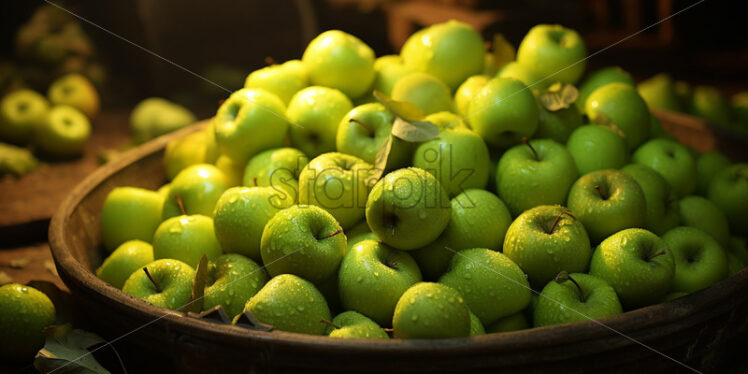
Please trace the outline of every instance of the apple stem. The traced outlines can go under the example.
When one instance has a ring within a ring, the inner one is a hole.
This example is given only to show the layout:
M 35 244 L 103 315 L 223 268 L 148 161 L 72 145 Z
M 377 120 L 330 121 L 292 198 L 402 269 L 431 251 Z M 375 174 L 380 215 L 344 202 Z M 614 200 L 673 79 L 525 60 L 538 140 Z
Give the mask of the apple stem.
M 256 187 L 258 186 L 257 177 L 254 177 L 253 180 L 254 186 Z
M 528 139 L 526 138 L 528 137 L 523 137 L 522 139 L 522 143 L 526 144 L 529 147 L 533 154 L 536 160 L 540 160 L 539 159 L 538 155 L 534 147 L 530 144 Z
M 394 329 L 392 328 L 383 328 L 383 330 L 387 333 L 393 333 L 394 331 Z
M 175 197 L 177 204 L 182 215 L 186 215 L 186 211 L 182 200 L 181 196 L 177 194 Z
M 160 293 L 163 291 L 162 290 L 158 283 L 153 276 L 152 276 L 146 266 L 141 269 L 145 272 L 146 275 L 154 286 L 155 290 L 158 292 L 156 293 Z
M 663 255 L 667 252 L 664 250 L 661 251 L 647 258 L 649 259 L 646 260 L 650 261 L 655 258 L 659 256 Z
M 560 220 L 565 211 L 562 210 L 557 216 L 552 224 L 552 225 L 547 233 L 548 234 L 552 234 Z
M 598 185 L 594 185 L 595 190 L 596 189 L 600 196 L 603 200 L 607 199 L 600 186 Z
M 580 298 L 581 301 L 584 302 L 586 301 L 584 294 L 581 287 L 570 275 L 567 271 L 562 271 L 557 274 L 557 275 L 554 280 L 555 282 L 560 283 L 561 283 L 567 280 L 571 281 L 576 287 L 578 291 Z
M 568 279 L 575 285 L 578 290 L 580 298 L 581 301 L 584 302 L 586 301 L 581 286 L 569 275 L 568 274 Z
M 322 239 L 326 239 L 334 236 L 339 234 L 343 232 L 342 228 L 337 230 L 323 237 Z
M 370 126 L 362 121 L 359 120 L 351 117 L 350 122 L 353 122 L 359 125 L 365 129 L 369 134 L 370 135 L 374 135 L 375 133 L 374 129 Z
M 275 59 L 271 56 L 267 56 L 264 58 L 264 62 L 268 65 L 272 65 L 276 64 L 276 63 Z
M 336 329 L 340 329 L 342 327 L 324 318 L 320 318 L 319 321 L 321 323 L 323 323 L 333 327 Z

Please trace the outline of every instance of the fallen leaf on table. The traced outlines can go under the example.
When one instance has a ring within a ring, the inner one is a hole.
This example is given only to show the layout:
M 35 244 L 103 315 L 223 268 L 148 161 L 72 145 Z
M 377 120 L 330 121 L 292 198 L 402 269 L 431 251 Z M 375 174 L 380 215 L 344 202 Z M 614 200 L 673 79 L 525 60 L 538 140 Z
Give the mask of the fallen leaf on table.
M 195 276 L 192 283 L 192 287 L 190 303 L 187 304 L 183 309 L 184 312 L 190 312 L 197 313 L 201 311 L 204 303 L 204 292 L 208 279 L 208 261 L 207 256 L 203 253 L 196 269 Z
M 7 284 L 14 282 L 13 281 L 12 277 L 9 276 L 6 272 L 0 271 L 0 286 Z
M 34 361 L 34 367 L 41 372 L 45 373 L 59 370 L 60 372 L 108 374 L 110 372 L 98 363 L 88 348 L 106 342 L 100 337 L 92 333 L 77 329 L 72 329 L 71 324 L 47 326 L 44 330 L 46 341 L 44 346 L 37 354 Z
M 55 276 L 59 276 L 55 265 L 53 261 L 49 260 L 48 260 L 44 262 L 44 266 L 51 274 Z
M 31 259 L 27 258 L 17 258 L 19 259 L 14 259 L 9 262 L 10 267 L 16 269 L 21 269 L 28 265 L 31 261 Z

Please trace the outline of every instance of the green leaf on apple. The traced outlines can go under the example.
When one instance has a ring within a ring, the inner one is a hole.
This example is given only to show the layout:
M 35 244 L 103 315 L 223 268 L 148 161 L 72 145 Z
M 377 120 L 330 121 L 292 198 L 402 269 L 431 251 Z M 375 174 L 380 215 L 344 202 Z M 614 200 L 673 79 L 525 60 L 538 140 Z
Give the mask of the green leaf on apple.
M 602 113 L 597 113 L 594 124 L 599 126 L 604 127 L 612 131 L 621 137 L 621 138 L 626 139 L 625 133 L 606 115 Z
M 0 286 L 7 284 L 14 282 L 13 281 L 12 277 L 7 274 L 6 272 L 2 271 L 0 271 Z
M 541 103 L 548 111 L 556 111 L 568 108 L 578 99 L 579 95 L 577 88 L 570 84 L 563 84 L 560 82 L 556 82 L 549 87 L 546 91 L 542 93 L 539 97 Z
M 380 91 L 374 90 L 373 95 L 376 100 L 396 116 L 408 121 L 420 121 L 425 117 L 424 113 L 415 105 L 409 102 L 393 100 Z
M 408 122 L 399 117 L 395 119 L 392 128 L 392 135 L 409 142 L 422 142 L 431 140 L 437 138 L 439 134 L 439 128 L 431 122 L 425 121 L 416 121 Z
M 393 139 L 393 135 L 389 135 L 382 146 L 377 153 L 372 172 L 371 177 L 375 182 L 380 179 L 386 170 L 387 165 L 389 157 L 392 147 Z
M 64 367 L 64 372 L 87 373 L 111 373 L 107 369 L 100 365 L 88 349 L 99 344 L 103 344 L 106 341 L 97 335 L 83 330 L 75 329 L 69 324 L 50 326 L 44 329 L 46 340 L 44 347 L 38 352 L 34 360 L 34 368 L 43 373 L 55 371 Z M 115 355 L 119 356 L 115 349 Z
M 516 59 L 516 50 L 506 39 L 503 34 L 499 33 L 495 33 L 493 37 L 492 46 L 492 53 L 494 58 L 494 62 L 498 69 L 509 63 Z
M 197 313 L 201 311 L 204 303 L 204 291 L 209 277 L 208 270 L 208 260 L 206 254 L 203 254 L 196 268 L 195 275 L 192 284 L 192 288 L 190 301 L 183 309 L 184 312 L 192 312 Z

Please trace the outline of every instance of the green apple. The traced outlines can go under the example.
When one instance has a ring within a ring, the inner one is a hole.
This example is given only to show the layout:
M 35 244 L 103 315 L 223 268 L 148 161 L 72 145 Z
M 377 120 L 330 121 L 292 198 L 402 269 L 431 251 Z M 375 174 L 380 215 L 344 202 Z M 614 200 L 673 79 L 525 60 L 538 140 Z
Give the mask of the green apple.
M 736 236 L 731 236 L 728 244 L 727 250 L 732 253 L 748 266 L 748 241 L 744 238 Z
M 552 111 L 547 110 L 546 108 L 539 104 L 539 115 L 538 128 L 534 136 L 536 138 L 549 138 L 565 145 L 572 132 L 580 126 L 583 122 L 582 116 L 576 106 L 571 106 L 568 108 Z
M 486 332 L 484 327 L 479 318 L 472 312 L 470 312 L 470 332 L 469 336 L 472 336 L 485 335 Z
M 188 304 L 191 300 L 192 286 L 196 271 L 189 265 L 181 261 L 173 259 L 159 259 L 145 266 L 142 271 L 133 272 L 122 287 L 122 291 L 157 306 L 173 310 L 179 310 Z
M 272 187 L 280 194 L 279 198 L 285 199 L 289 198 L 291 203 L 298 203 L 298 178 L 302 170 L 308 164 L 309 160 L 307 156 L 299 150 L 292 148 L 277 148 L 262 152 L 252 158 L 247 164 L 243 176 L 243 185 L 248 186 Z
M 646 103 L 639 95 L 634 87 L 626 83 L 614 82 L 605 85 L 597 89 L 590 94 L 585 103 L 585 111 L 591 123 L 613 124 L 623 133 L 629 150 L 633 150 L 649 138 L 649 129 L 650 113 Z
M 701 117 L 712 123 L 725 126 L 730 126 L 734 120 L 734 114 L 729 102 L 717 88 L 709 86 L 698 86 L 693 89 L 691 108 L 690 109 L 691 114 Z
M 348 229 L 360 221 L 364 217 L 367 197 L 373 181 L 371 179 L 372 165 L 354 156 L 330 151 L 311 160 L 299 175 L 299 203 L 305 205 L 312 205 L 320 207 L 330 213 L 344 229 Z
M 701 196 L 706 196 L 708 192 L 710 182 L 720 171 L 730 166 L 732 161 L 720 152 L 712 151 L 714 152 L 707 152 L 700 155 L 696 158 L 697 182 L 696 190 Z
M 330 320 L 330 311 L 325 299 L 313 284 L 293 274 L 283 274 L 274 277 L 257 293 L 246 303 L 245 310 L 252 313 L 259 321 L 273 326 L 277 330 L 317 335 L 324 335 L 327 326 L 319 321 L 321 319 Z
M 694 227 L 712 236 L 719 244 L 723 248 L 728 248 L 730 235 L 728 219 L 716 204 L 706 198 L 698 196 L 688 196 L 680 200 L 679 204 L 680 214 L 680 225 Z
M 654 115 L 650 113 L 649 132 L 651 138 L 673 138 L 668 131 L 664 129 L 660 120 Z
M 504 66 L 505 63 L 501 65 L 497 63 L 496 58 L 492 52 L 486 51 L 484 58 L 484 67 L 482 71 L 483 75 L 491 76 L 495 76 L 498 72 L 500 67 Z
M 229 180 L 221 170 L 210 164 L 197 164 L 188 167 L 179 172 L 170 184 L 168 196 L 164 199 L 162 211 L 162 220 L 182 214 L 199 214 L 207 216 L 212 216 L 217 202 L 220 197 L 230 186 Z
M 696 163 L 693 157 L 687 148 L 674 140 L 660 138 L 650 140 L 637 149 L 632 156 L 632 162 L 645 165 L 650 167 L 662 175 L 669 184 L 676 195 L 680 198 L 690 195 L 695 191 L 697 175 L 696 168 Z
M 736 235 L 748 236 L 748 163 L 739 163 L 726 168 L 716 174 L 710 183 L 707 196 L 713 202 L 724 212 L 728 219 L 731 232 Z
M 314 85 L 330 87 L 341 91 L 350 98 L 357 98 L 364 95 L 371 86 L 375 78 L 374 63 L 375 56 L 373 50 L 358 38 L 339 30 L 329 30 L 320 34 L 309 43 L 302 57 L 302 61 L 308 73 L 310 83 Z
M 379 241 L 378 237 L 369 229 L 368 223 L 364 220 L 363 220 L 357 224 L 350 229 L 345 231 L 347 239 L 347 244 L 346 253 L 350 252 L 355 245 L 365 240 L 370 240 Z
M 503 253 L 520 267 L 526 273 L 530 283 L 535 289 L 540 289 L 561 271 L 574 272 L 586 272 L 592 253 L 590 241 L 584 226 L 569 210 L 561 206 L 541 205 L 528 210 L 519 215 L 507 230 L 503 247 Z
M 134 187 L 116 187 L 107 195 L 102 206 L 100 218 L 101 240 L 104 247 L 107 251 L 113 251 L 124 242 L 136 239 L 151 243 L 154 233 L 161 222 L 164 197 L 156 192 Z
M 406 67 L 433 75 L 446 84 L 453 91 L 470 76 L 481 73 L 484 67 L 484 59 L 485 51 L 483 38 L 471 25 L 453 20 L 445 22 L 436 24 L 416 32 L 407 39 L 401 50 L 401 56 Z
M 530 67 L 526 65 L 523 65 L 515 61 L 512 61 L 503 66 L 495 77 L 502 78 L 510 78 L 518 80 L 527 86 L 527 88 L 533 91 L 539 91 L 544 89 L 551 85 L 554 82 L 558 80 L 553 77 L 547 78 L 541 75 Z
M 591 124 L 579 127 L 570 135 L 566 144 L 569 153 L 573 158 L 577 169 L 581 175 L 583 175 L 594 171 L 608 169 L 617 169 L 623 167 L 628 160 L 629 154 L 625 140 L 615 130 L 605 126 Z
M 396 250 L 380 242 L 372 240 L 364 240 L 355 245 L 344 257 L 338 272 L 338 286 L 340 299 L 343 307 L 348 310 L 353 310 L 363 314 L 383 326 L 389 326 L 392 322 L 393 314 L 398 301 L 406 290 L 422 279 L 418 266 L 410 255 L 403 251 Z
M 233 187 L 242 185 L 243 181 L 243 175 L 245 168 L 246 164 L 236 161 L 225 155 L 220 155 L 216 161 L 214 165 L 220 170 L 224 173 L 228 182 L 228 186 Z
M 293 125 L 290 129 L 290 138 L 292 145 L 300 150 L 309 157 L 315 157 L 323 153 L 335 151 L 337 129 L 344 116 L 353 108 L 353 103 L 340 91 L 332 88 L 313 86 L 301 90 L 294 96 L 289 103 L 286 115 Z
M 736 274 L 745 268 L 745 264 L 735 255 L 731 252 L 726 252 L 728 263 L 728 278 Z
M 413 158 L 413 166 L 427 171 L 435 177 L 447 191 L 450 196 L 455 196 L 470 188 L 485 188 L 488 179 L 490 163 L 489 158 L 489 150 L 481 137 L 473 131 L 461 127 L 441 129 L 438 138 L 421 143 L 416 149 Z
M 468 107 L 468 113 L 465 118 L 473 129 L 484 139 L 489 146 L 507 148 L 520 142 L 521 138 L 533 136 L 538 126 L 539 111 L 533 95 L 521 81 L 510 78 L 493 78 L 474 97 Z
M 486 333 L 496 333 L 516 331 L 527 329 L 530 327 L 526 317 L 523 312 L 519 312 L 514 314 L 500 319 L 495 322 L 491 325 L 486 327 Z
M 674 83 L 674 88 L 680 102 L 681 107 L 690 110 L 692 106 L 693 102 L 693 92 L 691 87 L 688 82 L 677 80 Z
M 426 115 L 442 111 L 452 111 L 453 107 L 452 99 L 449 87 L 432 75 L 420 72 L 413 72 L 403 77 L 397 81 L 393 87 L 391 94 L 393 100 L 409 102 L 415 105 Z
M 441 235 L 435 240 L 427 245 L 412 252 L 415 259 L 425 279 L 430 280 L 437 280 L 447 269 L 455 251 L 474 248 L 486 248 L 496 250 L 501 250 L 506 232 L 512 221 L 511 215 L 505 204 L 493 193 L 479 189 L 469 189 L 450 200 L 451 210 L 449 223 Z
M 474 97 L 488 82 L 491 78 L 491 76 L 483 75 L 473 75 L 465 80 L 456 90 L 454 96 L 454 105 L 457 113 L 463 116 L 469 115 L 469 105 Z
M 208 263 L 208 279 L 204 292 L 203 310 L 208 310 L 220 304 L 229 317 L 235 316 L 243 311 L 247 301 L 259 291 L 268 280 L 268 276 L 263 269 L 259 267 L 257 263 L 248 258 L 238 254 L 225 254 Z
M 183 215 L 167 219 L 159 225 L 153 237 L 153 254 L 155 259 L 174 259 L 184 262 L 193 267 L 197 266 L 203 254 L 207 256 L 208 260 L 213 260 L 222 254 L 222 249 L 215 235 L 213 220 L 209 217 L 201 215 Z
M 577 32 L 559 25 L 548 25 L 540 24 L 530 29 L 521 42 L 517 50 L 517 62 L 528 67 L 544 78 L 553 81 L 560 81 L 564 83 L 576 83 L 583 74 L 586 66 L 587 50 L 584 41 Z
M 392 321 L 394 337 L 405 339 L 432 339 L 462 337 L 468 337 L 471 331 L 470 310 L 462 296 L 457 291 L 446 285 L 439 283 L 421 282 L 408 289 L 402 296 L 396 306 Z
M 620 231 L 607 238 L 598 245 L 593 254 L 590 263 L 589 274 L 605 280 L 617 293 L 621 302 L 626 308 L 631 309 L 657 303 L 670 291 L 675 271 L 674 257 L 667 243 L 652 232 L 643 229 L 633 228 Z
M 164 155 L 164 163 L 168 179 L 173 180 L 179 172 L 192 165 L 201 164 L 211 164 L 215 162 L 219 156 L 215 138 L 214 129 L 212 124 L 201 131 L 190 134 L 184 137 L 172 140 L 166 147 Z
M 612 66 L 610 67 L 605 67 L 590 73 L 582 82 L 579 87 L 579 95 L 577 100 L 575 103 L 580 111 L 584 111 L 586 102 L 591 93 L 601 87 L 610 83 L 617 82 L 625 83 L 634 86 L 635 84 L 633 79 L 629 73 L 617 66 Z
M 49 104 L 43 96 L 29 89 L 22 89 L 5 95 L 0 102 L 0 139 L 11 143 L 22 144 L 28 141 L 37 126 L 46 119 L 49 108 Z
M 261 239 L 263 231 L 266 225 L 275 215 L 279 211 L 293 205 L 292 201 L 271 187 L 234 187 L 225 191 L 217 201 L 213 218 L 213 222 L 215 235 L 223 250 L 227 253 L 237 253 L 248 257 L 256 261 L 261 261 Z
M 44 328 L 55 323 L 55 307 L 47 295 L 34 288 L 14 283 L 10 283 L 0 287 L 0 335 L 4 338 L 0 339 L 0 359 L 5 364 L 9 362 L 27 363 L 32 360 L 34 356 L 45 344 Z
M 443 232 L 449 221 L 451 208 L 447 191 L 436 178 L 426 171 L 414 167 L 397 170 L 388 174 L 377 182 L 370 192 L 366 205 L 365 216 L 370 228 L 384 243 L 401 250 L 410 250 L 422 247 L 436 239 Z
M 662 73 L 654 76 L 647 80 L 640 82 L 637 86 L 637 90 L 650 108 L 667 110 L 681 112 L 686 108 L 681 108 L 681 103 L 677 95 L 672 78 L 667 74 Z
M 687 294 L 689 293 L 685 292 L 675 291 L 677 292 L 672 292 L 668 294 L 659 302 L 664 303 L 674 300 L 689 295 Z
M 534 326 L 538 327 L 543 326 L 604 318 L 622 313 L 622 307 L 614 289 L 605 281 L 594 276 L 586 274 L 575 273 L 567 275 L 569 279 L 561 283 L 554 281 L 549 282 L 543 289 L 534 310 Z
M 471 310 L 479 318 L 483 325 L 489 325 L 501 318 L 505 317 L 518 312 L 525 308 L 530 302 L 530 289 L 527 278 L 520 267 L 507 256 L 497 251 L 480 248 L 461 250 L 453 256 L 448 271 L 439 279 L 439 283 L 445 284 L 460 293 Z
M 410 68 L 405 66 L 402 59 L 399 55 L 385 55 L 375 59 L 374 64 L 375 78 L 372 87 L 372 89 L 383 93 L 388 96 L 390 96 L 395 83 L 401 78 L 414 71 Z
M 441 112 L 434 113 L 425 117 L 424 120 L 430 122 L 435 125 L 441 130 L 448 129 L 460 128 L 465 129 L 470 129 L 465 122 L 461 116 L 451 112 L 447 111 L 443 111 Z
M 662 238 L 669 246 L 674 256 L 675 264 L 675 273 L 672 287 L 672 291 L 694 292 L 707 287 L 727 277 L 728 273 L 728 265 L 726 251 L 711 236 L 696 228 L 690 227 L 677 227 L 664 234 Z
M 341 227 L 332 215 L 321 208 L 314 206 L 302 206 L 296 205 L 279 212 L 268 222 L 263 231 L 261 242 L 261 256 L 267 270 L 271 276 L 288 273 L 297 275 L 314 283 L 318 283 L 331 277 L 337 270 L 342 260 L 346 250 L 346 237 L 343 233 Z
M 143 267 L 154 261 L 153 248 L 149 243 L 139 240 L 130 240 L 122 244 L 104 260 L 104 262 L 96 269 L 96 276 L 115 287 L 121 289 L 125 282 L 133 272 L 138 271 Z
M 241 163 L 245 163 L 254 155 L 263 150 L 282 146 L 286 138 L 289 125 L 285 116 L 286 108 L 282 100 L 274 94 L 262 89 L 246 88 L 235 92 L 221 104 L 213 120 L 217 145 L 220 152 Z
M 37 150 L 44 154 L 59 157 L 66 157 L 77 156 L 83 153 L 86 143 L 91 136 L 91 125 L 88 119 L 85 115 L 73 107 L 64 105 L 56 105 L 49 110 L 45 119 L 38 124 L 33 134 L 33 142 Z
M 197 120 L 194 114 L 186 108 L 162 98 L 152 97 L 143 100 L 136 105 L 131 112 L 129 121 L 134 140 L 138 144 L 195 123 Z
M 496 183 L 498 195 L 508 206 L 514 217 L 525 211 L 535 206 L 544 205 L 563 204 L 570 188 L 579 175 L 574 164 L 574 160 L 564 146 L 549 139 L 537 139 L 515 146 L 504 153 L 499 161 L 496 174 Z
M 637 182 L 643 191 L 646 203 L 647 214 L 645 227 L 650 231 L 658 235 L 662 235 L 667 231 L 679 225 L 680 219 L 680 209 L 677 198 L 671 188 L 668 182 L 658 173 L 651 168 L 647 166 L 639 164 L 630 164 L 620 169 L 632 176 Z
M 593 244 L 599 243 L 607 237 L 621 230 L 628 228 L 645 227 L 647 214 L 646 202 L 643 190 L 634 178 L 625 172 L 616 170 L 601 170 L 584 175 L 575 182 L 569 193 L 567 204 L 584 226 Z
M 338 127 L 336 137 L 336 151 L 361 158 L 365 162 L 372 164 L 376 161 L 377 154 L 391 134 L 392 126 L 395 119 L 394 115 L 379 103 L 369 103 L 355 107 L 343 117 Z M 391 149 L 387 161 L 388 167 L 397 168 L 409 165 L 412 152 L 412 144 L 393 136 Z
M 52 104 L 72 106 L 84 114 L 92 120 L 98 115 L 99 109 L 99 96 L 97 91 L 93 84 L 84 76 L 80 74 L 72 73 L 74 74 L 68 74 L 56 79 L 50 86 L 48 92 L 48 97 Z
M 332 321 L 332 325 L 327 327 L 326 334 L 332 338 L 355 338 L 378 339 L 390 339 L 387 334 L 378 324 L 367 317 L 355 311 L 347 311 L 337 315 Z
M 308 86 L 308 78 L 305 66 L 300 60 L 291 60 L 281 64 L 276 64 L 259 69 L 254 71 L 246 77 L 244 88 L 256 88 L 265 90 L 274 94 L 287 105 L 295 93 Z

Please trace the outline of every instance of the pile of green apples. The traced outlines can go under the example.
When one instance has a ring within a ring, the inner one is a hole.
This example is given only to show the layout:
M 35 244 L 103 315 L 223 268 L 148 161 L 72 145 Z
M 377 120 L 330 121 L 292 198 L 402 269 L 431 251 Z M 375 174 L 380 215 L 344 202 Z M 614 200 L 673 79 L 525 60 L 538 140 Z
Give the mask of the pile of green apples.
M 748 134 L 748 92 L 741 92 L 734 94 L 729 101 L 716 87 L 701 85 L 692 88 L 687 82 L 678 80 L 674 81 L 670 75 L 665 73 L 661 73 L 637 84 L 637 90 L 650 108 L 653 108 L 688 113 L 705 119 L 711 123 Z
M 517 49 L 497 44 L 489 54 L 479 33 L 465 23 L 450 21 L 414 32 L 397 55 L 377 57 L 363 41 L 340 30 L 326 31 L 311 41 L 301 58 L 253 71 L 244 86 L 224 101 L 207 127 L 167 145 L 164 162 L 169 183 L 156 191 L 132 187 L 115 187 L 103 203 L 100 222 L 102 244 L 109 255 L 95 272 L 103 280 L 126 293 L 160 307 L 183 311 L 198 302 L 203 311 L 219 306 L 236 321 L 245 315 L 279 330 L 344 338 L 451 338 L 601 318 L 697 292 L 739 271 L 748 261 L 748 164 L 735 164 L 719 153 L 698 154 L 664 133 L 626 71 L 612 67 L 585 75 L 586 46 L 576 32 L 558 25 L 533 26 Z
M 30 89 L 20 89 L 9 93 L 0 99 L 0 141 L 10 143 L 0 146 L 0 173 L 19 171 L 15 164 L 18 160 L 13 156 L 21 147 L 30 146 L 36 153 L 54 158 L 68 158 L 80 155 L 91 135 L 91 121 L 99 113 L 99 96 L 97 90 L 90 81 L 80 74 L 68 74 L 57 79 L 50 86 L 46 97 Z

